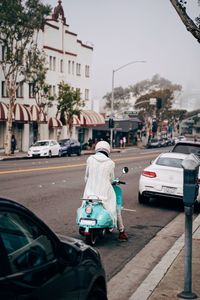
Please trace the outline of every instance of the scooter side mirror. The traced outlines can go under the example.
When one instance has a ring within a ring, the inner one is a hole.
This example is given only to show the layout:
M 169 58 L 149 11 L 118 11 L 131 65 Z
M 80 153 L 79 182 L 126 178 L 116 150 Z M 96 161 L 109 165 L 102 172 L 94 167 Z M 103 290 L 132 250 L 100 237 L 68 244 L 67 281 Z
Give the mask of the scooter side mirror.
M 129 170 L 128 167 L 124 167 L 122 171 L 124 174 L 128 173 Z

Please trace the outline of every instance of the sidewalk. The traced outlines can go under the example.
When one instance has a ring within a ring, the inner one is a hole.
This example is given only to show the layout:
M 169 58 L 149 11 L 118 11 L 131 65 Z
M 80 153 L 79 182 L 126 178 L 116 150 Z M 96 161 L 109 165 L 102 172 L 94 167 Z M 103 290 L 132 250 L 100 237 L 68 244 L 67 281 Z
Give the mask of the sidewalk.
M 165 300 L 184 299 L 176 297 L 178 296 L 176 295 L 184 290 L 184 233 L 183 233 L 175 242 L 172 246 L 161 258 L 154 268 L 150 270 L 149 266 L 146 262 L 148 255 L 154 256 L 155 259 L 156 253 L 155 241 L 152 250 L 155 252 L 149 253 L 147 249 L 151 249 L 151 247 L 147 245 L 146 250 L 146 258 L 143 254 L 142 261 L 143 263 L 139 260 L 135 258 L 125 266 L 123 270 L 117 274 L 114 278 L 112 278 L 108 284 L 109 300 Z M 192 262 L 192 292 L 198 295 L 196 299 L 200 299 L 200 215 L 198 215 L 193 222 L 193 241 L 192 245 L 193 249 Z M 139 269 L 146 269 L 144 273 L 149 275 L 142 277 L 140 273 Z M 158 248 L 162 247 L 161 238 L 157 243 Z M 184 222 L 185 217 L 182 213 L 182 225 L 184 226 Z M 139 279 L 140 283 L 137 285 L 137 276 L 142 278 Z M 166 238 L 167 234 L 162 234 L 162 238 Z M 171 226 L 170 231 L 173 236 L 173 229 Z M 190 300 L 195 298 L 186 298 Z M 127 289 L 130 292 L 127 294 Z M 140 256 L 140 252 L 139 254 L 136 256 Z M 112 294 L 114 289 L 114 295 Z M 168 239 L 170 239 L 169 235 Z M 138 262 L 140 262 L 138 266 Z

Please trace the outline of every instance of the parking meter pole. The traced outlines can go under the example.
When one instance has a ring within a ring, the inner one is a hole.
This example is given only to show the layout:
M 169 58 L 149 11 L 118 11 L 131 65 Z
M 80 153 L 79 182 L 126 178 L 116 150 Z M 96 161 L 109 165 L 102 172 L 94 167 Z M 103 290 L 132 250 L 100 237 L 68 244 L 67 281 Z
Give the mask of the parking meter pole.
M 182 163 L 183 171 L 183 198 L 185 213 L 185 238 L 184 273 L 184 291 L 183 291 L 177 295 L 179 298 L 188 299 L 196 299 L 197 295 L 192 292 L 192 232 L 193 212 L 194 206 L 198 193 L 199 188 L 198 181 L 198 177 L 200 162 L 199 158 L 193 154 L 191 154 L 185 158 Z
M 177 295 L 179 298 L 188 299 L 196 299 L 197 295 L 196 294 L 192 292 L 192 225 L 193 219 L 192 221 L 193 214 L 193 210 L 194 206 L 184 206 L 185 214 L 185 238 L 184 267 L 184 291 L 183 291 Z

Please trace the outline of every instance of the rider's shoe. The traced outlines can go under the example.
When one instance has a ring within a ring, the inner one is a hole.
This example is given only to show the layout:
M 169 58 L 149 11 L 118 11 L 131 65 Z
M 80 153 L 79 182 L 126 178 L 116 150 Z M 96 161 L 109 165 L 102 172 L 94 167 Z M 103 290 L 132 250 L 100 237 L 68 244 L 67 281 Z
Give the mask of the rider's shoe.
M 119 232 L 119 235 L 118 240 L 123 242 L 128 240 L 128 236 L 125 231 L 121 231 L 123 232 Z

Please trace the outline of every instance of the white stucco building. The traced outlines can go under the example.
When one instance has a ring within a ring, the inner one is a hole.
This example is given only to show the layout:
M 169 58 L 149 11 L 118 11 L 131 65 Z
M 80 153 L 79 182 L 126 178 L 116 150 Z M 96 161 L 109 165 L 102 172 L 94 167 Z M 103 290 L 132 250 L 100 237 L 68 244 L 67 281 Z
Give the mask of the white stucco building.
M 74 118 L 73 137 L 79 139 L 80 142 L 86 142 L 92 135 L 92 129 L 96 126 L 103 125 L 105 121 L 101 114 L 92 110 L 92 89 L 91 85 L 92 67 L 92 61 L 93 47 L 85 44 L 78 38 L 77 34 L 72 32 L 66 22 L 65 15 L 62 5 L 62 1 L 58 1 L 57 5 L 54 9 L 51 17 L 46 20 L 45 30 L 40 32 L 38 39 L 38 45 L 46 53 L 48 68 L 46 81 L 50 88 L 50 95 L 55 96 L 58 92 L 58 84 L 62 81 L 69 84 L 75 89 L 79 89 L 81 93 L 81 97 L 85 102 L 85 106 L 79 117 Z M 13 131 L 17 140 L 17 148 L 21 151 L 27 151 L 30 144 L 37 139 L 52 138 L 57 139 L 69 137 L 66 126 L 63 126 L 57 114 L 57 105 L 55 101 L 52 107 L 48 109 L 47 115 L 40 113 L 34 98 L 32 97 L 30 84 L 24 83 L 18 90 L 16 97 L 16 103 L 14 108 L 13 125 Z M 4 148 L 5 131 L 7 115 L 7 105 L 9 102 L 5 88 L 5 84 L 2 72 L 0 71 L 0 79 L 1 83 L 0 88 L 0 149 Z

